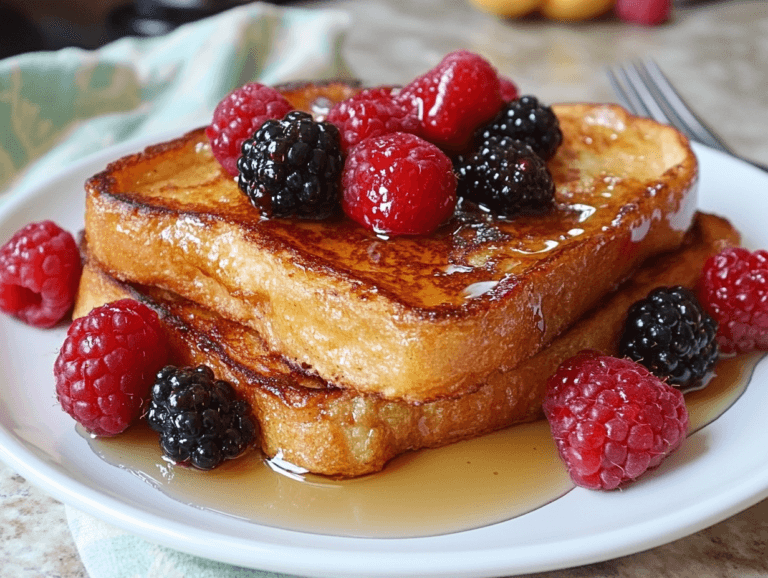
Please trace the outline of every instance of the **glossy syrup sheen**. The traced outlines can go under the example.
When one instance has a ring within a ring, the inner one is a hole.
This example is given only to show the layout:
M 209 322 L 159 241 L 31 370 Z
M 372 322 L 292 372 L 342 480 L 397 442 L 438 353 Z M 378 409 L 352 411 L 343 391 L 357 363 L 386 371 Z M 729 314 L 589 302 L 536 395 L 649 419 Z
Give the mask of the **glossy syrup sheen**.
M 555 209 L 539 215 L 523 215 L 512 219 L 494 218 L 479 210 L 460 210 L 433 235 L 382 239 L 344 217 L 321 222 L 274 219 L 265 221 L 213 158 L 203 131 L 196 131 L 183 139 L 154 150 L 149 158 L 115 172 L 115 191 L 137 195 L 138 201 L 180 212 L 204 224 L 215 221 L 234 223 L 252 234 L 251 242 L 263 244 L 269 252 L 288 252 L 300 266 L 326 270 L 355 279 L 364 287 L 374 287 L 392 294 L 411 306 L 428 308 L 446 304 L 457 305 L 492 291 L 502 282 L 513 286 L 516 278 L 527 278 L 546 261 L 581 245 L 587 253 L 608 242 L 636 243 L 644 239 L 652 223 L 681 233 L 690 225 L 696 195 L 681 190 L 667 198 L 664 187 L 690 188 L 694 185 L 682 177 L 691 168 L 678 166 L 686 160 L 686 148 L 679 143 L 677 134 L 655 125 L 651 128 L 613 107 L 572 107 L 558 109 L 564 134 L 563 144 L 549 164 L 557 190 Z M 189 227 L 181 227 L 189 235 Z
M 546 422 L 542 420 L 533 423 L 517 425 L 489 435 L 440 448 L 409 453 L 395 459 L 380 473 L 349 480 L 335 480 L 314 475 L 289 472 L 278 460 L 266 460 L 256 451 L 206 473 L 171 464 L 162 459 L 156 435 L 143 423 L 114 438 L 94 438 L 84 435 L 90 446 L 102 459 L 139 477 L 174 499 L 202 508 L 273 527 L 331 535 L 388 538 L 439 535 L 485 526 L 522 515 L 557 499 L 573 487 L 558 456 Z M 715 420 L 741 396 L 761 355 L 753 354 L 723 360 L 718 364 L 716 376 L 705 389 L 687 394 L 686 399 L 691 421 L 690 432 L 694 432 Z

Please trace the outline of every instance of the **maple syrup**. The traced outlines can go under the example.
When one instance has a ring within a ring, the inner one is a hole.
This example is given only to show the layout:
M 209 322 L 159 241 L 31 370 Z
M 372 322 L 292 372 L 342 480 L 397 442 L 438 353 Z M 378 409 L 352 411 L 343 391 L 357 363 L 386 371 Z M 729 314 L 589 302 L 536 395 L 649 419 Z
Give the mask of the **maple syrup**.
M 142 422 L 116 438 L 93 438 L 81 432 L 95 452 L 107 462 L 131 472 L 174 499 L 198 507 L 264 525 L 314 533 L 358 537 L 404 538 L 445 534 L 490 525 L 522 515 L 561 497 L 573 487 L 559 458 L 546 421 L 540 420 L 441 448 L 408 453 L 391 461 L 383 472 L 349 480 L 336 480 L 289 470 L 277 460 L 266 460 L 256 450 L 207 473 L 171 464 L 162 458 L 156 434 Z M 720 360 L 716 376 L 706 388 L 686 395 L 692 433 L 715 420 L 744 393 L 761 353 Z

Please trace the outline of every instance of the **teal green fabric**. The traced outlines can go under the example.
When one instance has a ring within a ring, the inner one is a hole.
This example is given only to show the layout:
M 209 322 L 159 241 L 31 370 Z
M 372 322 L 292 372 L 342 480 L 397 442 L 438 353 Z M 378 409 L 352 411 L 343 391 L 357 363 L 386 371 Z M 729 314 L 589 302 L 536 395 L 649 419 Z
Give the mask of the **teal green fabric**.
M 254 79 L 266 84 L 315 79 L 350 77 L 339 51 L 350 22 L 346 13 L 315 9 L 284 9 L 256 2 L 180 28 L 165 37 L 150 39 L 123 39 L 94 52 L 77 49 L 23 55 L 0 61 L 0 198 L 34 187 L 79 159 L 127 139 L 184 131 L 208 123 L 216 104 L 230 90 Z M 232 567 L 157 546 L 68 507 L 69 526 L 90 578 L 234 578 L 278 576 L 271 573 Z
M 165 547 L 153 544 L 123 531 L 72 508 L 67 507 L 67 519 L 82 561 L 91 578 L 289 578 L 287 575 L 233 566 L 182 553 Z
M 230 90 L 254 79 L 269 85 L 294 80 L 349 76 L 339 49 L 349 24 L 347 15 L 338 11 L 284 9 L 256 2 L 178 29 L 164 37 L 149 39 L 125 38 L 94 52 L 71 48 L 52 53 L 32 53 L 0 61 L 0 125 L 3 139 L 0 148 L 0 191 L 33 186 L 75 160 L 132 137 L 180 131 L 208 123 L 218 101 Z

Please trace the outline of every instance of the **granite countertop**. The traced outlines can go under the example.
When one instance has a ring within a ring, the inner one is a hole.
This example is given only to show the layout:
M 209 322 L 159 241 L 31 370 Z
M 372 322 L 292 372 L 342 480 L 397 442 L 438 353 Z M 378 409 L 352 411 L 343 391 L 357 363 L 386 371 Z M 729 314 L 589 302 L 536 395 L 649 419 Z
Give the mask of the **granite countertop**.
M 662 26 L 649 28 L 629 25 L 610 19 L 574 24 L 555 23 L 536 18 L 505 22 L 475 10 L 463 1 L 416 0 L 327 0 L 292 4 L 308 7 L 334 7 L 350 11 L 355 21 L 344 49 L 351 68 L 367 83 L 401 83 L 432 66 L 446 52 L 461 47 L 482 53 L 518 84 L 523 92 L 538 95 L 543 101 L 615 101 L 604 71 L 606 65 L 636 57 L 652 56 L 676 82 L 682 93 L 737 152 L 768 165 L 768 11 L 763 0 L 732 2 L 681 2 L 676 5 L 673 20 Z M 754 577 L 768 577 L 768 501 L 764 501 L 705 530 L 652 550 L 601 563 L 538 575 L 559 578 L 586 576 Z M 55 577 L 74 578 L 86 576 L 67 526 L 64 506 L 35 488 L 9 468 L 0 463 L 0 576 L 19 578 Z

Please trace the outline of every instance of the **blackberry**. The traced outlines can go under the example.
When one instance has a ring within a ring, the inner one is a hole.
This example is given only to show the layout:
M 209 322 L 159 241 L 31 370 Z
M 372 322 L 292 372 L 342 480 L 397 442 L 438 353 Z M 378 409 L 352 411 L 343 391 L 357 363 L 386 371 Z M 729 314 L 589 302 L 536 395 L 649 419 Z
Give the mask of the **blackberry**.
M 237 162 L 239 187 L 265 216 L 283 217 L 294 216 L 311 219 L 325 219 L 335 212 L 339 205 L 339 180 L 343 165 L 338 128 L 330 123 L 315 121 L 310 114 L 299 111 L 291 111 L 281 120 L 267 120 L 242 146 L 241 155 Z
M 176 368 L 172 366 L 167 366 L 158 373 L 152 389 L 152 400 L 146 417 L 151 428 L 160 434 L 160 444 L 165 454 L 177 463 L 189 462 L 198 469 L 207 470 L 214 468 L 224 460 L 234 458 L 241 454 L 255 440 L 256 426 L 250 415 L 249 403 L 239 399 L 233 387 L 227 381 L 215 380 L 212 370 L 206 366 Z
M 458 175 L 457 193 L 460 198 L 471 201 L 492 212 L 504 216 L 511 216 L 521 213 L 536 213 L 545 211 L 551 207 L 554 201 L 555 187 L 550 173 L 544 160 L 540 157 L 526 144 L 508 137 L 489 137 L 471 154 L 458 157 L 455 165 Z
M 646 298 L 637 302 L 630 307 L 623 334 L 620 340 L 619 353 L 642 364 L 658 377 L 665 378 L 669 384 L 685 390 L 698 388 L 706 384 L 705 380 L 711 372 L 719 356 L 718 346 L 716 340 L 717 322 L 705 312 L 692 291 L 680 286 L 655 288 Z
M 540 103 L 535 96 L 523 96 L 506 104 L 491 122 L 479 129 L 475 136 L 475 142 L 480 143 L 494 136 L 501 137 L 505 136 L 522 141 L 531 146 L 534 151 L 545 160 L 550 159 L 555 153 L 562 141 L 562 134 L 558 120 L 551 108 Z

